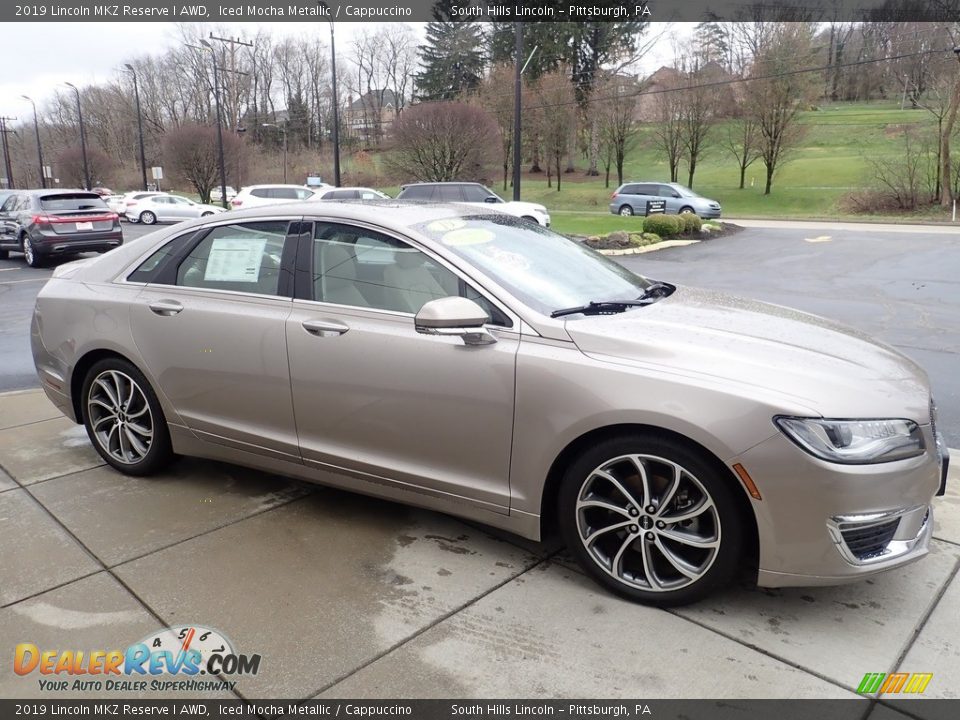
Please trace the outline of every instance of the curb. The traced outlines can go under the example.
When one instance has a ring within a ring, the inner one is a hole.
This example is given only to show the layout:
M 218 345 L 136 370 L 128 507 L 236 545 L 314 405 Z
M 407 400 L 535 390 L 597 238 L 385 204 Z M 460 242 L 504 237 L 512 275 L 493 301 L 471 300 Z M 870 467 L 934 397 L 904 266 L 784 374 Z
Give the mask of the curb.
M 701 240 L 667 240 L 661 242 L 635 248 L 596 250 L 601 254 L 611 256 L 617 256 L 641 254 L 669 248 L 686 246 L 702 242 Z

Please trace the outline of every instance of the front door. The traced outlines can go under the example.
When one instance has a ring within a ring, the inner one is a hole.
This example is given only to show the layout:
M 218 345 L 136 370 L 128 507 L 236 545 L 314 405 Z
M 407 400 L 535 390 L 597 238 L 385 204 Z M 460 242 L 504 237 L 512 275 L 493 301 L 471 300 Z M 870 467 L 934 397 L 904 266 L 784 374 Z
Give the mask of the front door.
M 466 498 L 505 513 L 509 504 L 509 467 L 512 436 L 515 370 L 519 333 L 504 327 L 512 322 L 445 265 L 410 244 L 381 232 L 348 224 L 316 222 L 311 235 L 303 240 L 297 268 L 306 254 L 307 285 L 299 284 L 286 332 L 297 429 L 304 463 L 319 467 L 334 466 L 392 483 Z M 490 327 L 499 342 L 484 346 L 466 346 L 460 338 L 422 335 L 414 330 L 414 314 L 430 299 L 460 294 L 483 302 L 497 324 Z
M 299 460 L 289 379 L 285 326 L 293 302 L 281 283 L 281 266 L 289 221 L 272 220 L 220 225 L 182 251 L 183 257 L 169 264 L 164 276 L 147 285 L 131 308 L 131 324 L 137 346 L 159 388 L 177 410 L 184 424 L 204 439 L 261 454 Z

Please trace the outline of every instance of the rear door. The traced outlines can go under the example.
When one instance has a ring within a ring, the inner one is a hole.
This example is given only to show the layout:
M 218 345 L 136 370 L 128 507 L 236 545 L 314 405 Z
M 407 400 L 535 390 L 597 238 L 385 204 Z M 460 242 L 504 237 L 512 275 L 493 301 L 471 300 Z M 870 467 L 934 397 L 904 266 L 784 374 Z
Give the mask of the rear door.
M 283 218 L 219 224 L 206 231 L 188 233 L 189 237 L 145 287 L 130 310 L 134 340 L 157 387 L 175 407 L 186 426 L 207 441 L 263 455 L 299 461 L 289 377 L 285 323 L 291 311 L 291 274 L 296 247 L 289 237 L 289 229 L 298 225 L 299 218 Z

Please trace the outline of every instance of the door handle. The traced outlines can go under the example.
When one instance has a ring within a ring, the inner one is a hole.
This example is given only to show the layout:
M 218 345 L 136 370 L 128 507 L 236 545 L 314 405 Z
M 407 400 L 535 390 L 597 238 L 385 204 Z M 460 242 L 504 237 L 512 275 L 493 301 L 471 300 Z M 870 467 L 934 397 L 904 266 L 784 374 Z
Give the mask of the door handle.
M 183 310 L 183 306 L 180 302 L 173 300 L 159 300 L 148 303 L 148 306 L 153 313 L 162 316 L 172 316 L 178 314 Z
M 322 337 L 341 335 L 347 332 L 350 328 L 346 324 L 334 321 L 313 319 L 314 320 L 306 320 L 302 322 L 302 326 L 308 333 Z

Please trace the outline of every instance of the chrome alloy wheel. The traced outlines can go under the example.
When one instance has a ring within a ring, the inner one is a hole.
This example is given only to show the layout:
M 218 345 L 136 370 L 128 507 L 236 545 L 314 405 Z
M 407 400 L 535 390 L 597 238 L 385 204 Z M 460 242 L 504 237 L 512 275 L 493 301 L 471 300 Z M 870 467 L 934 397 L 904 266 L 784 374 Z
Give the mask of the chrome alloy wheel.
M 111 369 L 100 373 L 90 385 L 87 402 L 88 419 L 94 436 L 104 451 L 121 464 L 134 464 L 140 462 L 149 451 L 153 438 L 154 427 L 152 414 L 144 392 L 130 376 L 120 371 Z
M 636 454 L 619 456 L 607 461 L 592 471 L 581 486 L 576 505 L 576 522 L 580 540 L 594 562 L 607 574 L 626 585 L 646 591 L 663 592 L 687 587 L 701 579 L 714 563 L 721 543 L 721 527 L 715 503 L 703 484 L 689 471 L 677 463 L 657 456 Z

